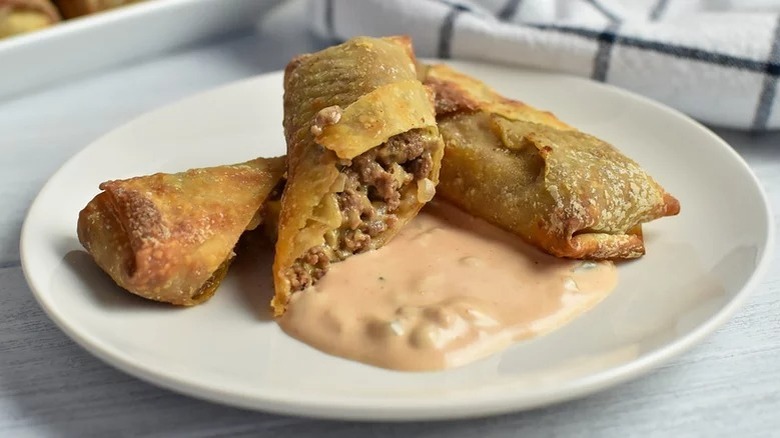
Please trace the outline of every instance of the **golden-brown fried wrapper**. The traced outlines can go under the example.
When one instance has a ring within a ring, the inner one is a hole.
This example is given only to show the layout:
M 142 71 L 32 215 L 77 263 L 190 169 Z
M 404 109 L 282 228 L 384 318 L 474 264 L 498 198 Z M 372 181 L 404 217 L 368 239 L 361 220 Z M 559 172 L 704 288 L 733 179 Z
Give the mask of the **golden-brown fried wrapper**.
M 0 0 L 0 38 L 42 29 L 50 26 L 60 21 L 60 16 L 57 10 L 49 0 Z
M 68 19 L 91 14 L 131 4 L 140 2 L 145 0 L 54 0 L 63 16 Z
M 283 313 L 291 293 L 309 287 L 326 272 L 330 263 L 341 261 L 350 255 L 381 247 L 434 196 L 444 146 L 436 126 L 432 92 L 418 80 L 414 56 L 409 39 L 404 37 L 373 38 L 359 37 L 317 53 L 298 56 L 285 69 L 284 124 L 288 155 L 288 178 L 281 202 L 274 272 L 276 296 L 272 304 L 278 316 Z
M 225 274 L 233 255 L 233 248 L 244 231 L 258 226 L 263 203 L 283 176 L 285 166 L 284 157 L 257 159 L 240 164 L 190 170 L 175 174 L 158 174 L 102 183 L 100 192 L 80 213 L 77 227 L 79 240 L 96 262 L 120 286 L 133 293 L 148 299 L 186 306 L 198 304 L 211 297 Z
M 645 253 L 641 229 L 641 223 L 679 213 L 679 202 L 669 194 L 636 163 L 605 142 L 566 125 L 552 114 L 500 96 L 484 84 L 443 65 L 427 67 L 425 83 L 435 88 L 439 128 L 446 146 L 438 191 L 440 195 L 474 215 L 485 219 L 520 236 L 548 253 L 561 257 L 599 259 L 636 258 Z

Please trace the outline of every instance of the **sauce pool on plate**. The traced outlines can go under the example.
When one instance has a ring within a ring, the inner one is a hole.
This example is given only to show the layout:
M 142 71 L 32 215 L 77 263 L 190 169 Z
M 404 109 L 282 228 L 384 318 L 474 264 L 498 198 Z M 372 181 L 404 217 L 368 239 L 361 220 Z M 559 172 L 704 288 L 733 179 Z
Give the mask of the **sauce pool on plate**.
M 385 247 L 334 264 L 327 275 L 314 286 L 293 295 L 286 313 L 277 321 L 286 333 L 324 352 L 384 368 L 411 371 L 437 370 L 464 365 L 504 349 L 515 342 L 544 334 L 561 326 L 593 307 L 613 290 L 618 280 L 614 263 L 559 259 L 545 254 L 523 242 L 517 237 L 444 203 L 435 202 L 430 204 Z

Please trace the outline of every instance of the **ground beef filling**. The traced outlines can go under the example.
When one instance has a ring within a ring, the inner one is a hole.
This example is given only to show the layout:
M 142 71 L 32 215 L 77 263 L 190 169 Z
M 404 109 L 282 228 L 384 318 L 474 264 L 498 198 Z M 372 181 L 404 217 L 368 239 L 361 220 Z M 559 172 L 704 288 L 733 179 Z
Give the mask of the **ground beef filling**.
M 428 177 L 433 167 L 431 151 L 437 142 L 428 140 L 420 130 L 414 130 L 395 136 L 382 145 L 354 158 L 349 166 L 342 167 L 341 172 L 345 178 L 344 190 L 336 194 L 342 215 L 342 226 L 325 234 L 325 244 L 311 249 L 293 264 L 289 276 L 292 292 L 299 291 L 313 284 L 326 273 L 331 262 L 343 260 L 350 255 L 370 250 L 372 239 L 394 225 L 398 219 L 396 213 L 401 204 L 402 196 L 415 196 L 416 190 L 407 190 L 408 185 Z

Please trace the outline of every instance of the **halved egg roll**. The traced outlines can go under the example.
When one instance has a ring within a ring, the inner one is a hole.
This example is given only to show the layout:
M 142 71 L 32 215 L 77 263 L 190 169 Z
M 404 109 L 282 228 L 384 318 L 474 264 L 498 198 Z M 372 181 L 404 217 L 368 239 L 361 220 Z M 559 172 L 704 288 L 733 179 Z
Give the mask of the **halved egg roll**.
M 680 204 L 637 164 L 611 145 L 595 137 L 581 132 L 557 119 L 553 114 L 501 96 L 481 82 L 443 65 L 426 67 L 425 82 L 436 90 L 437 121 L 446 146 L 438 193 L 464 210 L 518 235 L 530 243 L 555 256 L 591 259 L 612 259 L 635 258 L 646 253 L 640 224 L 665 216 L 678 214 Z
M 174 174 L 158 174 L 102 183 L 99 187 L 102 191 L 80 212 L 77 229 L 79 240 L 95 261 L 121 287 L 144 298 L 186 306 L 198 304 L 211 297 L 223 278 L 234 255 L 233 249 L 243 232 L 258 226 L 264 202 L 279 183 L 285 170 L 284 157 L 255 159 L 241 164 L 196 169 Z
M 305 289 L 324 275 L 331 263 L 340 261 L 354 254 L 381 247 L 434 196 L 443 150 L 443 144 L 436 125 L 432 92 L 419 81 L 410 40 L 404 37 L 373 38 L 359 37 L 322 51 L 297 57 L 286 68 L 284 82 L 284 124 L 288 155 L 288 180 L 282 197 L 274 267 L 275 297 L 272 304 L 277 315 L 284 312 L 291 293 Z
M 60 16 L 54 5 L 48 0 L 0 0 L 0 38 L 46 28 L 60 21 Z

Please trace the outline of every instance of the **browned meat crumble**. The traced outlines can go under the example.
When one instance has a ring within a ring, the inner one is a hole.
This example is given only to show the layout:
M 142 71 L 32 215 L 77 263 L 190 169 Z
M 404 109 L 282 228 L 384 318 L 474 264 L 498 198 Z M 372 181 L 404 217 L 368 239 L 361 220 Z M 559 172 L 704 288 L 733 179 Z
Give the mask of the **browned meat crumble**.
M 328 232 L 325 237 L 325 244 L 312 248 L 294 263 L 288 274 L 293 292 L 307 288 L 323 276 L 328 269 L 331 262 L 343 260 L 350 255 L 364 252 L 370 249 L 372 239 L 394 225 L 398 219 L 395 213 L 401 204 L 402 193 L 406 193 L 407 186 L 428 177 L 433 168 L 431 149 L 436 143 L 427 138 L 417 129 L 393 137 L 383 144 L 354 158 L 350 165 L 342 167 L 341 172 L 345 178 L 344 189 L 336 194 L 342 217 L 342 227 Z

